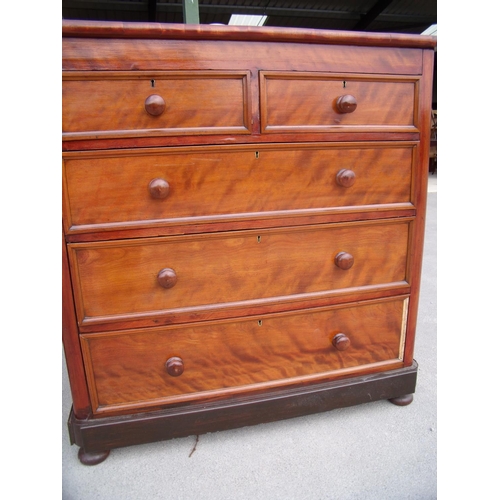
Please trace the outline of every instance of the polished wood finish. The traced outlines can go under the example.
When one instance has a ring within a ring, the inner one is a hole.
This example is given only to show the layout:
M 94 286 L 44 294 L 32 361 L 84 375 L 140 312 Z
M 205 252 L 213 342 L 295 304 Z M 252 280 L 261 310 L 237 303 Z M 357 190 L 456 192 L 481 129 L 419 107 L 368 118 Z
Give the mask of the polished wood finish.
M 246 320 L 203 323 L 179 328 L 175 327 L 82 335 L 82 346 L 90 384 L 94 411 L 112 413 L 125 407 L 155 407 L 168 403 L 205 399 L 259 389 L 264 383 L 265 387 L 290 385 L 298 382 L 338 378 L 363 369 L 402 366 L 402 327 L 406 310 L 406 299 L 375 301 L 359 306 L 322 308 L 289 313 L 281 313 Z M 331 345 L 336 335 L 342 332 L 347 333 L 352 344 L 348 351 L 341 348 L 333 349 Z M 184 373 L 174 380 L 165 373 L 163 366 L 167 360 L 182 366 Z
M 172 288 L 177 282 L 177 275 L 174 269 L 168 268 L 164 268 L 158 272 L 157 279 L 158 282 L 163 288 L 168 289 Z
M 347 252 L 339 252 L 335 257 L 334 261 L 336 266 L 343 270 L 347 270 L 351 268 L 354 264 L 354 259 L 353 255 Z
M 167 360 L 165 367 L 168 374 L 173 377 L 177 377 L 181 375 L 184 371 L 184 362 L 180 357 L 174 356 Z
M 81 447 L 78 453 L 78 457 L 81 463 L 85 465 L 97 465 L 105 460 L 109 456 L 110 450 L 98 451 L 86 451 Z
M 79 334 L 74 304 L 74 298 L 72 289 L 70 285 L 71 281 L 68 258 L 67 248 L 63 234 L 62 247 L 62 341 L 66 358 L 66 362 L 73 403 L 74 413 L 77 418 L 85 418 L 91 413 L 90 403 L 80 344 Z
M 210 40 L 290 42 L 313 44 L 318 43 L 323 44 L 357 46 L 372 46 L 397 48 L 402 47 L 432 48 L 436 46 L 436 39 L 429 36 L 416 36 L 391 33 L 390 35 L 378 33 L 333 31 L 327 30 L 299 29 L 289 29 L 285 30 L 271 27 L 237 27 L 212 25 L 208 26 L 195 26 L 183 24 L 137 23 L 85 21 L 68 21 L 62 20 L 63 37 L 93 38 L 98 39 L 141 39 L 198 40 Z M 116 56 L 119 61 L 121 54 Z
M 147 137 L 129 137 L 123 136 L 110 138 L 106 137 L 99 139 L 99 145 L 103 149 L 115 150 L 142 147 L 159 148 L 186 145 L 186 138 L 180 134 L 171 136 L 164 134 L 155 135 L 150 132 Z M 192 145 L 208 146 L 233 144 L 260 145 L 275 144 L 276 137 L 272 134 L 256 134 L 244 134 L 231 136 L 206 134 L 202 135 L 190 136 L 188 142 Z M 375 129 L 368 131 L 359 129 L 357 135 L 362 141 L 379 141 L 383 140 L 398 141 L 419 141 L 420 135 L 417 128 L 411 132 L 391 131 L 381 133 Z M 342 143 L 353 141 L 353 134 L 344 130 L 331 132 L 324 130 L 317 132 L 311 132 L 307 137 L 312 142 L 324 141 Z M 93 151 L 96 143 L 91 139 L 80 138 L 76 140 L 67 140 L 63 142 L 62 147 L 63 152 L 74 152 Z M 280 140 L 289 143 L 304 142 L 304 134 L 285 130 L 280 134 Z
M 148 113 L 153 116 L 157 116 L 161 115 L 164 111 L 166 106 L 165 100 L 160 96 L 156 94 L 152 94 L 146 98 L 145 103 L 145 108 Z
M 355 111 L 357 107 L 357 101 L 355 97 L 351 95 L 347 94 L 339 97 L 335 102 L 335 106 L 336 110 L 340 113 L 351 113 Z
M 422 70 L 422 51 L 417 48 L 403 48 L 393 43 L 394 47 L 323 44 L 286 44 L 286 58 L 277 50 L 274 42 L 266 40 L 256 42 L 242 40 L 235 43 L 222 37 L 218 40 L 206 40 L 202 43 L 195 39 L 149 38 L 123 38 L 77 37 L 65 36 L 62 41 L 63 59 L 63 69 L 67 71 L 91 71 L 95 70 L 118 71 L 148 71 L 189 70 L 194 67 L 206 70 L 214 70 L 258 68 L 286 71 L 329 71 L 333 68 L 339 72 L 374 73 L 408 75 L 420 75 Z M 425 43 L 425 37 L 421 37 L 421 41 Z M 207 33 L 210 27 L 204 27 Z M 159 53 L 163 57 L 154 57 Z
M 148 186 L 149 192 L 152 198 L 157 199 L 165 199 L 169 194 L 170 190 L 170 186 L 167 181 L 163 179 L 156 178 L 151 180 Z
M 236 302 L 252 301 L 283 302 L 310 295 L 329 294 L 333 292 L 407 281 L 407 245 L 410 228 L 408 221 L 396 219 L 361 223 L 309 226 L 281 229 L 229 232 L 200 235 L 75 244 L 69 244 L 77 315 L 81 324 L 94 324 L 138 316 L 167 315 L 175 310 L 188 308 L 202 315 L 205 309 L 221 308 Z
M 63 76 L 63 112 L 62 116 L 63 136 L 66 140 L 101 137 L 140 137 L 150 135 L 176 135 L 218 133 L 232 134 L 249 133 L 250 119 L 249 113 L 248 72 L 194 72 L 159 72 L 155 73 L 119 72 L 66 72 Z M 86 103 L 85 109 L 80 106 L 82 102 Z
M 413 132 L 418 125 L 416 121 L 415 105 L 418 79 L 414 77 L 381 77 L 375 74 L 358 76 L 315 73 L 260 72 L 262 132 L 280 133 L 285 132 L 328 132 L 347 131 L 351 132 L 384 131 L 400 131 Z M 352 92 L 356 97 L 345 95 L 346 91 Z
M 239 220 L 257 220 L 260 228 L 263 220 L 311 216 L 357 213 L 370 210 L 413 208 L 412 175 L 416 167 L 415 162 L 417 142 L 369 143 L 306 143 L 277 145 L 200 147 L 71 153 L 64 154 L 63 173 L 66 187 L 64 208 L 67 233 L 77 233 L 154 226 L 160 231 L 173 226 L 182 226 L 205 223 L 235 222 Z M 168 182 L 168 196 L 161 202 L 152 199 L 147 187 L 157 178 Z M 288 225 L 293 221 L 280 221 L 277 226 Z
M 356 175 L 354 171 L 349 169 L 342 169 L 337 173 L 336 180 L 337 184 L 343 187 L 348 188 L 353 186 L 355 182 L 356 178 Z
M 415 201 L 419 208 L 415 223 L 414 231 L 411 238 L 410 245 L 412 256 L 410 261 L 411 265 L 410 271 L 412 276 L 411 284 L 413 299 L 409 305 L 407 331 L 407 347 L 405 351 L 405 364 L 409 364 L 413 358 L 416 330 L 423 255 L 426 208 L 427 204 L 427 189 L 429 142 L 431 122 L 431 107 L 428 100 L 422 98 L 419 102 L 419 113 L 422 125 L 422 139 L 419 149 L 418 165 L 420 165 L 419 175 L 415 175 L 414 180 L 415 185 L 414 190 Z M 423 56 L 424 72 L 428 75 L 432 75 L 434 64 L 434 53 L 430 51 L 424 51 Z M 432 78 L 422 78 L 421 89 L 422 96 L 428 96 L 432 94 Z
M 309 386 L 288 387 L 251 395 L 234 396 L 229 400 L 217 400 L 170 407 L 161 410 L 144 413 L 130 414 L 89 419 L 78 419 L 71 411 L 68 423 L 71 442 L 88 451 L 98 451 L 180 437 L 276 421 L 344 407 L 396 397 L 400 394 L 406 394 L 414 390 L 416 382 L 418 366 L 414 362 L 411 366 L 378 373 L 320 383 Z
M 397 398 L 390 398 L 389 401 L 394 404 L 398 406 L 406 406 L 412 403 L 413 401 L 413 394 L 406 394 L 406 395 L 395 397 Z
M 73 399 L 69 428 L 71 441 L 81 447 L 80 461 L 98 464 L 115 447 L 275 420 L 386 398 L 397 404 L 408 404 L 415 389 L 416 367 L 413 357 L 423 243 L 434 38 L 288 29 L 63 21 L 63 338 Z
M 343 351 L 349 348 L 351 344 L 351 342 L 348 336 L 343 333 L 339 333 L 332 339 L 332 344 L 337 350 L 342 351 Z

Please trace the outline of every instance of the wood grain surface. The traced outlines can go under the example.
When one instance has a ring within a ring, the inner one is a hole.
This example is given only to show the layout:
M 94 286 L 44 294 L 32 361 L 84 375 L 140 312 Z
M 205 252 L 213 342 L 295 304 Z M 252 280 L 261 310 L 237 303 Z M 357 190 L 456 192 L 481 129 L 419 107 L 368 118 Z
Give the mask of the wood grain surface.
M 66 74 L 63 78 L 63 111 L 62 116 L 63 138 L 84 138 L 152 135 L 221 133 L 228 134 L 250 133 L 248 72 L 182 72 L 152 73 L 122 72 L 82 72 Z M 145 102 L 152 95 L 159 95 L 165 103 L 165 109 L 159 116 L 152 116 L 146 111 Z
M 321 44 L 384 47 L 398 48 L 403 47 L 434 48 L 437 43 L 435 37 L 428 36 L 392 33 L 377 33 L 335 30 L 320 30 L 316 29 L 264 27 L 207 25 L 147 23 L 143 22 L 110 22 L 79 20 L 62 20 L 62 33 L 63 37 L 119 39 L 168 39 L 205 40 L 218 39 L 244 41 L 298 42 L 310 44 L 321 43 Z
M 367 131 L 375 131 L 379 130 L 412 132 L 416 130 L 415 91 L 417 79 L 378 78 L 365 75 L 341 75 L 317 73 L 300 73 L 260 72 L 262 132 L 309 132 L 347 130 L 354 132 L 360 129 Z M 358 104 L 354 112 L 341 113 L 336 105 L 337 99 L 346 94 L 354 96 Z
M 239 392 L 271 382 L 275 386 L 284 386 L 312 379 L 324 380 L 370 370 L 372 364 L 378 364 L 378 370 L 386 369 L 389 362 L 401 363 L 402 327 L 405 311 L 405 299 L 399 298 L 341 308 L 327 308 L 228 322 L 215 322 L 177 328 L 154 329 L 81 336 L 86 366 L 91 378 L 90 382 L 94 411 L 116 410 L 120 405 L 137 404 L 146 407 L 152 404 L 171 403 L 209 396 L 200 393 L 213 391 L 212 396 L 222 396 L 221 390 Z M 169 376 L 165 364 L 172 357 L 180 358 L 185 366 L 180 376 Z M 350 347 L 342 351 L 332 346 L 332 339 L 342 332 L 350 339 Z
M 272 391 L 302 390 L 296 404 L 320 410 L 324 402 L 310 400 L 318 384 L 374 374 L 413 366 L 424 230 L 435 38 L 430 37 L 337 32 L 314 30 L 63 21 L 63 334 L 75 416 L 81 423 L 95 417 L 144 415 L 134 428 L 134 438 L 141 442 L 151 410 L 184 408 L 207 401 L 220 403 L 218 418 L 212 417 L 210 429 L 222 428 L 233 399 L 261 394 L 277 414 L 292 414 L 294 410 L 280 406 Z M 346 391 L 339 406 L 367 401 L 363 393 L 352 399 Z M 107 440 L 103 436 L 91 444 L 96 450 Z M 257 416 L 261 407 L 252 403 L 249 413 Z M 78 432 L 78 424 L 72 423 L 69 434 Z
M 416 48 L 356 46 L 351 44 L 341 45 L 266 42 L 232 41 L 225 39 L 200 41 L 184 39 L 152 39 L 84 38 L 62 37 L 63 71 L 102 70 L 112 71 L 173 70 L 220 70 L 235 69 L 299 71 L 325 71 L 416 75 L 421 74 L 422 66 L 421 50 Z
M 184 236 L 69 245 L 79 321 L 83 323 L 123 319 L 123 314 L 132 320 L 133 316 L 172 312 L 177 309 L 192 308 L 202 309 L 207 305 L 222 307 L 230 303 L 273 298 L 286 301 L 286 296 L 292 296 L 404 281 L 406 277 L 409 220 L 393 220 L 362 223 L 327 225 L 271 230 L 218 233 L 207 235 Z M 175 270 L 176 285 L 166 290 L 158 282 L 158 274 L 165 268 Z M 353 256 L 354 264 L 348 271 L 335 266 L 335 256 L 344 250 Z
M 156 149 L 66 155 L 64 159 L 65 196 L 66 200 L 65 218 L 67 230 L 71 232 L 141 227 L 155 223 L 164 225 L 227 220 L 250 214 L 257 218 L 275 216 L 306 215 L 323 214 L 329 209 L 363 207 L 411 202 L 411 184 L 415 143 L 386 143 L 378 143 L 326 145 L 322 144 L 279 145 L 256 147 L 241 146 Z M 153 199 L 147 187 L 153 179 L 162 179 L 169 184 L 169 195 L 162 199 Z M 348 168 L 356 177 L 351 187 L 342 187 L 336 180 L 337 173 Z

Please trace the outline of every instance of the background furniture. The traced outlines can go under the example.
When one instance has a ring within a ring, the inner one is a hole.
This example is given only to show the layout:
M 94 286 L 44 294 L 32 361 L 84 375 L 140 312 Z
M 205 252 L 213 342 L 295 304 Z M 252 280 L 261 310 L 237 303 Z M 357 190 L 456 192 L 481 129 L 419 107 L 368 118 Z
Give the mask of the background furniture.
M 431 134 L 429 155 L 430 161 L 430 166 L 429 170 L 431 174 L 435 174 L 437 171 L 437 110 L 432 110 L 431 115 L 432 122 L 431 125 Z

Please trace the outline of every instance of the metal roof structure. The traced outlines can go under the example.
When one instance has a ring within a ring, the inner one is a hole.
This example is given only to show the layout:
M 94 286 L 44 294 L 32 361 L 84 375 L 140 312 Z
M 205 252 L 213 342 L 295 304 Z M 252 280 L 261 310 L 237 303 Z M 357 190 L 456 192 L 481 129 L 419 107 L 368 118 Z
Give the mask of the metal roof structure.
M 62 19 L 82 20 L 138 22 L 185 23 L 185 6 L 191 1 L 190 9 L 198 3 L 199 24 L 228 24 L 233 14 L 266 16 L 264 26 L 375 32 L 410 33 L 419 34 L 437 23 L 437 0 L 339 0 L 325 1 L 309 0 L 176 0 L 62 0 Z

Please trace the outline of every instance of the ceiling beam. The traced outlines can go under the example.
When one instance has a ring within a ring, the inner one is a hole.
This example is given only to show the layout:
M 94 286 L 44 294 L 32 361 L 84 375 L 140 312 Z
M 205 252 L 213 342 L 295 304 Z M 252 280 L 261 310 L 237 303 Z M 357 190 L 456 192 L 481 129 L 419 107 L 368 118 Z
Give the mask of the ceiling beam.
M 359 15 L 355 13 L 325 9 L 293 8 L 276 7 L 272 8 L 267 8 L 255 6 L 241 6 L 235 5 L 230 4 L 218 4 L 212 5 L 204 4 L 198 5 L 198 11 L 205 13 L 214 14 L 220 13 L 227 14 L 249 14 L 283 16 L 329 17 L 341 19 L 360 19 Z M 139 1 L 120 2 L 115 0 L 63 0 L 62 4 L 63 8 L 72 8 L 102 10 L 125 11 L 144 11 L 144 3 Z M 194 1 L 198 4 L 198 0 L 181 0 L 176 4 L 159 3 L 155 3 L 156 12 L 180 12 L 184 10 L 186 2 L 190 1 Z
M 325 17 L 350 20 L 355 19 L 359 19 L 360 16 L 354 12 L 350 12 L 326 9 L 295 8 L 279 7 L 268 7 L 246 6 L 226 4 L 227 5 L 214 5 L 202 4 L 199 10 L 212 14 L 218 13 L 239 14 L 249 14 L 285 17 Z
M 213 5 L 203 4 L 198 5 L 198 14 L 208 14 L 212 15 L 221 14 L 227 15 L 234 14 L 252 14 L 283 17 L 293 17 L 337 19 L 347 21 L 352 21 L 357 30 L 362 30 L 361 26 L 367 26 L 376 19 L 377 22 L 396 23 L 402 28 L 418 25 L 429 25 L 437 23 L 437 15 L 414 14 L 416 15 L 393 14 L 383 13 L 385 3 L 389 4 L 393 0 L 379 0 L 366 14 L 325 9 L 272 7 L 267 8 L 252 6 L 237 6 L 230 3 Z M 158 3 L 153 0 L 149 0 L 146 4 L 140 1 L 95 0 L 63 0 L 62 5 L 63 9 L 78 9 L 107 10 L 118 12 L 145 12 L 154 1 L 155 15 L 156 19 L 160 13 L 170 12 L 183 13 L 184 4 L 185 0 L 179 0 L 176 4 Z M 148 20 L 152 15 L 152 11 L 148 10 Z
M 62 0 L 62 8 L 71 9 L 82 9 L 101 10 L 126 11 L 139 12 L 145 10 L 145 3 L 137 1 L 125 2 L 112 1 L 103 0 L 105 1 L 85 0 Z
M 148 21 L 151 22 L 156 22 L 156 4 L 157 6 L 156 0 L 148 0 Z
M 355 31 L 357 30 L 361 31 L 366 29 L 388 6 L 394 1 L 392 0 L 378 0 L 366 14 L 362 14 L 360 21 L 351 29 Z

